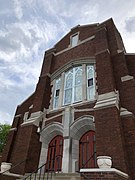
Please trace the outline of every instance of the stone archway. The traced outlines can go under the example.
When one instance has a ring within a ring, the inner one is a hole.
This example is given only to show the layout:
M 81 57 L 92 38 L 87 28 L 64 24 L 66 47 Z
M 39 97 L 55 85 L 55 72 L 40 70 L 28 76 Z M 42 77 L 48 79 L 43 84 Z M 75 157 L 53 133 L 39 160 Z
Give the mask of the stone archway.
M 70 134 L 73 139 L 78 140 L 82 137 L 83 134 L 90 130 L 96 131 L 95 130 L 94 117 L 92 116 L 87 115 L 79 117 L 76 121 L 75 121 L 71 124 L 70 129 Z
M 41 152 L 40 154 L 39 167 L 44 164 L 45 164 L 47 160 L 48 146 L 52 139 L 57 136 L 63 136 L 63 125 L 60 123 L 54 123 L 56 122 L 49 124 L 40 132 L 40 140 L 42 143 Z
M 78 119 L 71 124 L 70 129 L 70 135 L 72 138 L 72 164 L 73 166 L 72 171 L 75 172 L 77 170 L 79 170 L 79 165 L 78 167 L 79 163 L 79 141 L 82 136 L 89 131 L 95 131 L 94 117 L 93 116 L 85 115 L 78 118 Z

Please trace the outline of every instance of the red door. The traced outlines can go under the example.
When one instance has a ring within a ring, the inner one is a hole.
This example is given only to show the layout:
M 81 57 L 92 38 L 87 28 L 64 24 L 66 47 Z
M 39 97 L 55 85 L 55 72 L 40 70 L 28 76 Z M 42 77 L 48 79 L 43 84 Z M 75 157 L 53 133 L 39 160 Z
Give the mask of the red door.
M 63 137 L 59 135 L 54 138 L 52 140 L 49 144 L 48 151 L 47 161 L 46 166 L 46 170 L 49 171 L 61 171 L 62 162 L 63 148 Z
M 95 140 L 95 132 L 93 131 L 88 131 L 88 132 L 84 134 L 81 138 L 79 142 L 79 168 L 92 168 L 96 166 L 96 155 Z

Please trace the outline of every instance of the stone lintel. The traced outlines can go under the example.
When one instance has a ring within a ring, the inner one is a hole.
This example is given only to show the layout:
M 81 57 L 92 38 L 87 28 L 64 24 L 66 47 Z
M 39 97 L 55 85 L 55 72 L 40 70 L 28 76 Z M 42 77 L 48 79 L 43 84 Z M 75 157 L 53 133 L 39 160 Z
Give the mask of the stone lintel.
M 86 168 L 88 169 L 80 169 L 80 173 L 115 173 L 127 179 L 129 178 L 128 174 L 125 173 L 117 169 L 113 168 L 99 169 L 101 168 L 90 168 L 92 169 Z
M 95 106 L 94 107 L 95 110 L 107 108 L 112 107 L 117 107 L 118 110 L 119 108 L 119 96 L 118 92 L 113 91 L 111 92 L 99 95 Z

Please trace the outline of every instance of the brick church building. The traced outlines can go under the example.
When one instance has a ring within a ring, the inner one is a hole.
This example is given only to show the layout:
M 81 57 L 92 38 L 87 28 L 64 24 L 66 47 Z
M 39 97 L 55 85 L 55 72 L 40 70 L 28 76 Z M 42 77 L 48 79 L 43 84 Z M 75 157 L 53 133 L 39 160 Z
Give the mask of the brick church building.
M 11 173 L 20 174 L 24 174 L 33 172 L 39 167 L 43 165 L 46 172 L 50 171 L 66 173 L 72 173 L 81 172 L 92 178 L 98 179 L 102 175 L 102 179 L 135 179 L 135 54 L 130 54 L 126 53 L 122 39 L 112 19 L 110 19 L 102 23 L 93 24 L 74 27 L 59 41 L 50 49 L 45 52 L 41 73 L 35 91 L 22 104 L 18 105 L 13 122 L 2 157 L 2 162 L 12 163 Z M 96 160 L 97 156 L 108 156 L 112 158 L 112 166 L 110 170 L 98 168 Z

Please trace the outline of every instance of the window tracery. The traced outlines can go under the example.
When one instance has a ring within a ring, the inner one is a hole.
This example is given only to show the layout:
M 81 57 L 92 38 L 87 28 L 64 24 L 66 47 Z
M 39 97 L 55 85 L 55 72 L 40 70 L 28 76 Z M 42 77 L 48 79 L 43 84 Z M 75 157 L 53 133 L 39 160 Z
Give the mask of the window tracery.
M 81 65 L 80 65 L 70 69 L 64 73 L 63 83 L 61 83 L 61 77 L 57 78 L 55 82 L 55 86 L 53 102 L 53 108 L 55 109 L 64 105 L 67 105 L 83 101 L 84 100 L 83 95 L 85 91 L 87 93 L 85 93 L 87 97 L 86 99 L 90 101 L 94 100 L 95 96 L 95 86 L 94 69 L 94 65 L 85 65 L 85 69 L 81 67 L 83 66 Z M 59 105 L 60 99 L 61 98 L 62 98 L 61 105 Z M 84 77 L 83 77 L 84 75 L 86 80 L 85 83 L 83 81 Z M 62 92 L 62 93 L 59 92 L 63 91 Z

